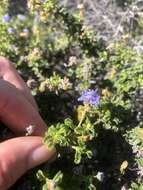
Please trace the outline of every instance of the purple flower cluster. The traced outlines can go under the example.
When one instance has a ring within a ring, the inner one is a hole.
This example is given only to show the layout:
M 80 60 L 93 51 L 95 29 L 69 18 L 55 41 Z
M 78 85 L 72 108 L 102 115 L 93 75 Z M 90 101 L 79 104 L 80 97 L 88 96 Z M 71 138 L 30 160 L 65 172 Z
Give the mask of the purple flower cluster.
M 93 90 L 89 89 L 84 91 L 83 92 L 80 98 L 78 98 L 78 101 L 82 101 L 84 103 L 97 106 L 99 103 L 100 97 L 97 93 L 97 90 Z
M 10 21 L 11 17 L 7 14 L 3 16 L 2 20 L 4 23 L 8 23 Z

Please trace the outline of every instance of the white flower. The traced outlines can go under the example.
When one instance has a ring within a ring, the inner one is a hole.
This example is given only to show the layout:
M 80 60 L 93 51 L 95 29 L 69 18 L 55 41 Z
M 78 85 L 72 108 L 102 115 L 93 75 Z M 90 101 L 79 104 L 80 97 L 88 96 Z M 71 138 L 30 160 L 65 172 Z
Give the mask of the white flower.
M 84 8 L 84 4 L 78 4 L 77 7 L 79 9 L 83 9 Z
M 96 176 L 96 177 L 99 181 L 103 182 L 105 176 L 103 172 L 98 172 Z
M 29 125 L 26 129 L 26 133 L 27 131 L 26 136 L 27 136 L 31 135 L 34 131 L 35 130 L 35 126 L 33 125 Z

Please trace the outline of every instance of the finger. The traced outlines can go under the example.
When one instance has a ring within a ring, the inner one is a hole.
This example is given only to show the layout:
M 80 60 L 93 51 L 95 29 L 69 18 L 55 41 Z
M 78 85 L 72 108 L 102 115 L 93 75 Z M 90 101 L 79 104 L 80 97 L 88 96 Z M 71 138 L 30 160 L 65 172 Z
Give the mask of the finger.
M 20 76 L 16 70 L 13 64 L 7 59 L 3 57 L 0 57 L 0 77 L 12 84 L 21 91 L 26 98 L 31 104 L 35 108 L 38 110 L 38 106 L 37 106 L 36 102 L 32 96 L 29 89 L 26 84 Z
M 55 149 L 50 151 L 47 148 L 42 142 L 42 137 L 18 137 L 20 138 L 16 138 L 9 140 L 8 140 L 0 144 L 0 190 L 6 190 L 12 185 L 28 170 L 40 164 L 52 159 L 56 157 L 56 153 Z
M 47 129 L 46 125 L 42 119 L 38 112 L 27 100 L 13 85 L 6 81 L 2 80 L 0 80 L 0 98 L 1 96 L 0 105 L 0 117 L 2 122 L 7 126 L 14 132 L 20 135 L 24 135 L 26 132 L 26 128 L 31 125 L 34 126 L 35 126 L 35 128 L 32 135 L 36 135 L 39 136 L 44 135 L 44 134 Z

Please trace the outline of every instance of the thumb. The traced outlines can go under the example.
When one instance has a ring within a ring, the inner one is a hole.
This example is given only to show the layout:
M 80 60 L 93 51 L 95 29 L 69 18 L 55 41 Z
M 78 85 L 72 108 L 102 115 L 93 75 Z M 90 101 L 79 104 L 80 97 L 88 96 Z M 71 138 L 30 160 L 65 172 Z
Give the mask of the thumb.
M 20 138 L 16 138 L 8 140 L 0 144 L 0 190 L 6 190 L 11 186 L 28 170 L 36 166 L 45 162 L 46 161 L 56 158 L 56 151 L 54 150 L 48 150 L 46 146 L 42 143 L 42 137 L 18 137 Z

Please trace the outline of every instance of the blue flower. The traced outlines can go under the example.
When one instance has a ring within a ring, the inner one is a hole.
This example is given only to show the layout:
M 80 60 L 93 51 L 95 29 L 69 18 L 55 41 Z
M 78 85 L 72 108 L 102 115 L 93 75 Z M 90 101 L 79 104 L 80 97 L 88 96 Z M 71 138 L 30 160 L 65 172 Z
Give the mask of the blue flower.
M 23 30 L 24 33 L 29 33 L 29 29 L 26 28 L 24 29 Z
M 8 14 L 7 14 L 3 16 L 2 21 L 5 23 L 9 22 L 11 18 Z
M 80 98 L 78 98 L 78 101 L 82 101 L 84 103 L 93 105 L 97 106 L 99 103 L 100 98 L 98 94 L 97 95 L 97 90 L 93 90 L 89 89 L 84 91 L 83 92 Z
M 9 34 L 14 33 L 14 29 L 10 27 L 7 29 L 7 31 Z
M 17 16 L 19 20 L 23 21 L 26 20 L 26 16 L 21 14 L 18 14 Z

